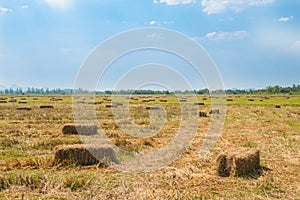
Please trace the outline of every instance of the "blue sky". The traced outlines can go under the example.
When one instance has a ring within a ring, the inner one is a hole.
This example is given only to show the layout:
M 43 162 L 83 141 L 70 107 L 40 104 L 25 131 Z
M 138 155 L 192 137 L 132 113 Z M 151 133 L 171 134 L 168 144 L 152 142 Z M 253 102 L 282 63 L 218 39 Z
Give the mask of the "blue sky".
M 300 1 L 294 0 L 139 0 L 15 0 L 0 0 L 0 85 L 8 86 L 15 84 L 22 86 L 72 88 L 81 65 L 95 47 L 108 38 L 121 32 L 137 28 L 150 27 L 160 27 L 178 31 L 197 41 L 207 52 L 215 62 L 221 74 L 226 88 L 261 88 L 271 85 L 283 85 L 300 84 Z M 116 64 L 105 78 L 107 88 L 111 89 L 110 82 L 115 79 L 114 75 L 121 70 L 122 64 Z M 196 89 L 204 87 L 203 82 L 196 79 L 192 71 L 186 75 Z M 168 65 L 175 65 L 183 71 L 187 71 L 188 66 L 175 59 Z M 156 53 L 144 54 L 148 63 L 153 58 L 157 58 Z M 131 59 L 141 58 L 143 55 L 138 54 Z M 130 66 L 130 59 L 122 60 Z M 169 60 L 168 55 L 164 60 Z M 159 55 L 163 61 L 163 55 Z

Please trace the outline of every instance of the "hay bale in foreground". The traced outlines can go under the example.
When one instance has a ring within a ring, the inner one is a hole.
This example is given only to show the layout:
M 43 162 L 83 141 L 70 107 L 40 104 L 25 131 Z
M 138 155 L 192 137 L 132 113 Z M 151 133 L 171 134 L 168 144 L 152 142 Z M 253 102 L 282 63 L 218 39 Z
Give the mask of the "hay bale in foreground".
M 82 144 L 76 144 L 74 145 L 64 145 L 56 146 L 53 151 L 54 155 L 54 162 L 56 163 L 61 162 L 65 162 L 70 164 L 74 164 L 84 166 L 97 164 L 100 161 L 104 159 L 108 159 L 112 161 L 111 164 L 114 163 L 118 163 L 114 150 L 111 147 L 107 146 L 98 146 L 88 145 L 86 146 Z
M 260 168 L 260 154 L 259 150 L 255 149 L 241 148 L 229 151 L 225 153 L 221 153 L 217 158 L 218 167 L 217 170 L 218 175 L 225 177 L 234 176 L 240 176 L 247 175 L 256 174 Z
M 62 130 L 63 134 L 72 134 L 89 135 L 93 135 L 97 134 L 97 130 L 98 128 L 96 124 L 77 124 L 72 123 L 68 124 L 65 124 Z

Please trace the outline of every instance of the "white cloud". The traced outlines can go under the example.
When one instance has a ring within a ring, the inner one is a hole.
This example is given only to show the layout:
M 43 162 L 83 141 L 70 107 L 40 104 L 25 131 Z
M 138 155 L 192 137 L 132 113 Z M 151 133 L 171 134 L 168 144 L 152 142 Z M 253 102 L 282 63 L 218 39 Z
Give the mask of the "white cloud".
M 175 5 L 184 4 L 188 4 L 195 3 L 195 0 L 153 0 L 153 2 L 157 4 L 158 3 L 166 3 L 168 5 Z
M 174 24 L 174 21 L 160 21 L 152 20 L 144 23 L 147 25 L 148 25 L 151 24 L 149 25 L 163 26 L 167 25 Z
M 152 25 L 157 24 L 155 23 L 157 22 L 153 20 L 149 22 L 151 26 Z
M 24 5 L 20 7 L 23 9 L 26 9 L 30 7 L 28 5 Z
M 5 15 L 10 12 L 12 12 L 12 10 L 7 8 L 0 8 L 0 15 Z
M 44 0 L 48 5 L 54 8 L 61 9 L 66 9 L 70 7 L 72 3 L 72 0 Z
M 293 16 L 289 16 L 291 17 L 282 17 L 277 20 L 280 22 L 287 22 L 293 19 Z
M 226 32 L 211 32 L 206 34 L 206 38 L 212 40 L 218 41 L 223 40 L 235 40 L 244 39 L 250 37 L 250 33 L 248 31 L 240 30 L 242 31 Z
M 206 34 L 206 38 L 212 38 L 217 35 L 217 32 L 211 32 Z
M 248 7 L 255 7 L 253 6 L 259 7 L 257 6 L 262 6 L 273 3 L 274 0 L 202 0 L 202 2 L 201 3 L 204 8 L 202 10 L 208 14 L 215 14 L 228 10 L 232 10 L 236 12 L 238 12 Z

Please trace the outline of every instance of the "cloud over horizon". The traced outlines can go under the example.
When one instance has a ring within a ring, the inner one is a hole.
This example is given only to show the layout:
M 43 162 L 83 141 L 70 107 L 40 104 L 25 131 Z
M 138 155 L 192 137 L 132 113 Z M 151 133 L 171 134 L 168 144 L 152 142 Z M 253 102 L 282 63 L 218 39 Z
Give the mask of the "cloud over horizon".
M 203 7 L 203 12 L 205 12 L 210 15 L 211 14 L 215 14 L 223 12 L 228 10 L 232 10 L 236 12 L 239 12 L 247 8 L 248 7 L 257 7 L 262 6 L 273 3 L 275 1 L 273 0 L 202 0 L 202 2 L 201 3 L 204 8 Z
M 188 4 L 195 3 L 195 0 L 154 0 L 153 2 L 157 4 L 158 3 L 166 3 L 168 5 L 173 5 Z
M 248 31 L 242 30 L 238 31 L 228 32 L 210 32 L 206 34 L 206 39 L 218 41 L 223 40 L 235 40 L 244 39 L 250 37 L 251 34 Z

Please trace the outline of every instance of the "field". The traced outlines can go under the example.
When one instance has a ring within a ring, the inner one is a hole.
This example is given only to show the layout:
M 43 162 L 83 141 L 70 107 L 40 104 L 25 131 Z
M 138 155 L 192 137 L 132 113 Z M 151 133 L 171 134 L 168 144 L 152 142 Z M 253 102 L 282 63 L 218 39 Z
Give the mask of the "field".
M 78 135 L 64 135 L 61 130 L 65 124 L 73 122 L 72 107 L 72 97 L 67 95 L 57 96 L 24 96 L 1 96 L 0 111 L 0 199 L 148 199 L 300 199 L 300 96 L 294 95 L 232 95 L 227 96 L 227 109 L 225 123 L 222 134 L 216 146 L 207 157 L 199 160 L 199 152 L 206 133 L 209 127 L 211 115 L 200 118 L 199 127 L 192 144 L 183 157 L 161 170 L 147 173 L 130 173 L 120 172 L 109 167 L 104 167 L 100 165 L 82 166 L 71 164 L 53 163 L 53 150 L 55 146 L 65 144 L 78 144 L 82 143 Z M 98 95 L 95 99 L 74 99 L 83 104 L 95 102 L 102 102 L 95 105 L 99 124 L 113 143 L 123 149 L 133 152 L 146 152 L 160 148 L 167 144 L 175 135 L 180 123 L 180 112 L 178 99 L 171 95 L 151 96 L 147 95 L 135 96 L 130 102 L 130 113 L 136 123 L 141 126 L 146 126 L 150 121 L 146 107 L 156 104 L 163 106 L 167 113 L 167 120 L 165 125 L 159 133 L 151 138 L 141 139 L 124 134 L 115 122 L 111 109 L 106 105 L 111 105 L 111 97 Z M 228 149 L 239 147 L 255 148 L 260 150 L 262 170 L 259 174 L 240 177 L 221 177 L 216 174 L 216 159 L 218 154 Z M 206 105 L 199 105 L 199 111 L 210 112 L 210 96 L 199 95 L 198 100 Z M 54 108 L 39 108 L 46 105 Z M 189 98 L 182 104 L 189 104 Z M 276 109 L 275 105 L 281 105 Z

